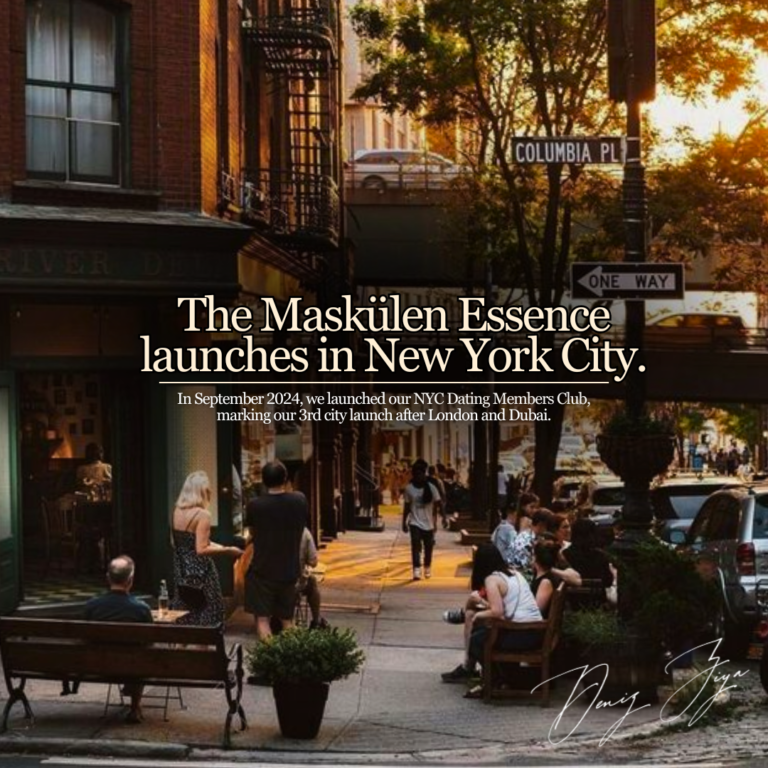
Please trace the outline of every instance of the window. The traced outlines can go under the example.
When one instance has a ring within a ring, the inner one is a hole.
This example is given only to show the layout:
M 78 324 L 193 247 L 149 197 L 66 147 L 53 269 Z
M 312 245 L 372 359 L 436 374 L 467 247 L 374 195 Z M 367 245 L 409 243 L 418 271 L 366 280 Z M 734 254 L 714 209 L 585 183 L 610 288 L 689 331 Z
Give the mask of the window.
M 755 503 L 752 536 L 753 539 L 764 539 L 768 538 L 768 496 L 763 495 L 756 498 Z
M 90 0 L 27 0 L 27 53 L 26 91 L 27 169 L 30 177 L 70 181 L 120 184 L 122 96 L 119 79 L 121 55 L 120 16 L 113 10 Z

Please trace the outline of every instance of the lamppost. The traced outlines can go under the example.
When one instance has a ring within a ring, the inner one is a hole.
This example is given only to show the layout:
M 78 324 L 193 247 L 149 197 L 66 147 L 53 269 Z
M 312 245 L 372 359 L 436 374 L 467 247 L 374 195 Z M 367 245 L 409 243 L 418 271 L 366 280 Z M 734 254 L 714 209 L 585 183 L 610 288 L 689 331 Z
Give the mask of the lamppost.
M 623 181 L 623 219 L 625 234 L 625 263 L 641 263 L 647 260 L 647 206 L 645 174 L 641 150 L 642 126 L 642 104 L 655 98 L 655 74 L 656 64 L 655 31 L 656 18 L 655 0 L 607 0 L 609 97 L 613 100 L 626 103 L 626 150 Z M 637 460 L 623 456 L 621 462 L 627 469 L 621 474 L 625 484 L 625 503 L 622 515 L 624 544 L 631 547 L 634 542 L 647 536 L 652 520 L 649 498 L 649 482 L 657 471 L 652 460 L 643 463 L 639 452 Z M 627 300 L 625 338 L 627 347 L 637 349 L 638 366 L 633 366 L 627 376 L 625 399 L 627 415 L 639 430 L 645 412 L 646 393 L 644 372 L 643 335 L 645 320 L 645 302 L 641 300 Z M 637 437 L 632 450 L 639 450 L 641 434 Z M 649 457 L 652 450 L 645 446 L 645 455 Z

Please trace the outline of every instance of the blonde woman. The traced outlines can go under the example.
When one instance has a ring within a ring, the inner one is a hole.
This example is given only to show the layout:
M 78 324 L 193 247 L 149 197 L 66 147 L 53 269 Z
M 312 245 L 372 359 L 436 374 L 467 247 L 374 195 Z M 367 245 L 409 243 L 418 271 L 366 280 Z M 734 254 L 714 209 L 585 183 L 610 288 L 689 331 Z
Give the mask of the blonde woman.
M 242 550 L 233 546 L 223 546 L 211 541 L 211 516 L 209 510 L 212 494 L 209 479 L 205 472 L 199 471 L 190 474 L 185 481 L 175 505 L 172 518 L 172 536 L 174 552 L 174 572 L 175 592 L 171 608 L 189 612 L 176 623 L 207 626 L 216 626 L 224 622 L 224 603 L 217 570 L 211 558 L 220 555 L 234 557 L 242 556 Z

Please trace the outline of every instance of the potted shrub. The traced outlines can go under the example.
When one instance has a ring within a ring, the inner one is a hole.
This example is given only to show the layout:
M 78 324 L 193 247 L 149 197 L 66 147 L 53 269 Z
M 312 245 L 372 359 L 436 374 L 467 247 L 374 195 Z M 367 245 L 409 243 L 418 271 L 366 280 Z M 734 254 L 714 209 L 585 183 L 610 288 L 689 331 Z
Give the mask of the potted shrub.
M 634 607 L 631 614 L 624 618 L 616 612 L 599 609 L 576 611 L 566 617 L 563 632 L 579 645 L 584 661 L 590 668 L 600 664 L 608 664 L 607 679 L 605 669 L 589 673 L 584 680 L 585 686 L 606 679 L 600 699 L 617 701 L 629 692 L 638 692 L 638 702 L 652 702 L 656 700 L 663 658 L 676 659 L 699 644 L 701 635 L 711 624 L 717 609 L 717 594 L 713 585 L 701 578 L 692 559 L 687 555 L 671 549 L 656 539 L 637 545 L 631 555 L 618 559 L 620 600 Z M 688 659 L 679 659 L 676 666 L 693 661 L 691 653 Z M 591 691 L 596 694 L 599 689 L 597 684 Z
M 618 702 L 630 692 L 637 694 L 636 704 L 655 703 L 658 699 L 659 672 L 661 655 L 659 645 L 650 642 L 632 626 L 622 622 L 615 611 L 597 608 L 576 611 L 566 617 L 563 630 L 565 635 L 579 646 L 583 662 L 589 669 L 580 677 L 588 699 L 599 695 L 602 702 Z
M 718 594 L 714 582 L 705 580 L 697 569 L 696 561 L 688 554 L 671 548 L 654 539 L 638 545 L 631 561 L 626 561 L 619 587 L 627 593 L 631 604 L 637 606 L 632 621 L 649 640 L 663 645 L 669 659 L 675 659 L 699 644 L 703 632 L 712 626 L 718 609 Z M 693 661 L 691 653 L 687 658 L 679 659 L 675 666 L 691 665 Z
M 322 721 L 330 683 L 358 672 L 365 659 L 364 652 L 359 648 L 353 630 L 336 628 L 320 631 L 294 627 L 257 644 L 248 653 L 248 663 L 251 673 L 266 680 L 272 685 L 281 732 L 287 738 L 310 739 L 316 737 Z

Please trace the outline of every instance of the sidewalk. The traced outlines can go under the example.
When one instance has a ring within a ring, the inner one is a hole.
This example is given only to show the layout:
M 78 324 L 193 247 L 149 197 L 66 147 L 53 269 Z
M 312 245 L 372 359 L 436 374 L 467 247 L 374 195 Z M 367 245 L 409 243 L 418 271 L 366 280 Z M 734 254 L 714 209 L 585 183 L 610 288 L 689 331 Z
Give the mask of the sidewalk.
M 626 710 L 589 710 L 579 702 L 569 707 L 551 740 L 560 742 L 575 727 L 574 735 L 557 748 L 548 743 L 548 735 L 574 684 L 570 679 L 556 689 L 551 706 L 544 710 L 536 699 L 522 699 L 489 705 L 462 697 L 464 686 L 442 684 L 439 673 L 452 669 L 461 659 L 461 629 L 441 621 L 443 608 L 461 605 L 466 595 L 470 568 L 470 551 L 456 543 L 457 534 L 439 531 L 432 580 L 411 582 L 409 538 L 400 532 L 399 508 L 385 508 L 385 533 L 349 532 L 320 552 L 328 570 L 321 592 L 330 624 L 354 628 L 368 658 L 361 674 L 332 685 L 321 733 L 315 741 L 290 741 L 280 736 L 270 688 L 247 686 L 243 698 L 250 729 L 233 735 L 233 746 L 244 758 L 254 751 L 270 750 L 269 760 L 302 753 L 305 761 L 359 762 L 440 761 L 455 763 L 497 762 L 516 754 L 549 756 L 553 761 L 572 759 L 597 743 Z M 186 711 L 171 703 L 168 723 L 162 720 L 162 710 L 146 708 L 143 725 L 126 725 L 118 707 L 102 720 L 107 686 L 83 684 L 80 695 L 60 698 L 58 684 L 30 681 L 27 688 L 37 722 L 31 726 L 21 718 L 21 707 L 14 708 L 8 734 L 0 738 L 0 751 L 62 751 L 62 745 L 74 743 L 81 753 L 182 756 L 218 754 L 226 708 L 223 691 L 183 691 Z M 616 736 L 659 727 L 659 706 L 631 713 Z M 240 611 L 233 616 L 227 633 L 228 641 L 251 645 L 254 640 L 252 617 Z M 164 690 L 150 689 L 146 693 L 164 694 Z

